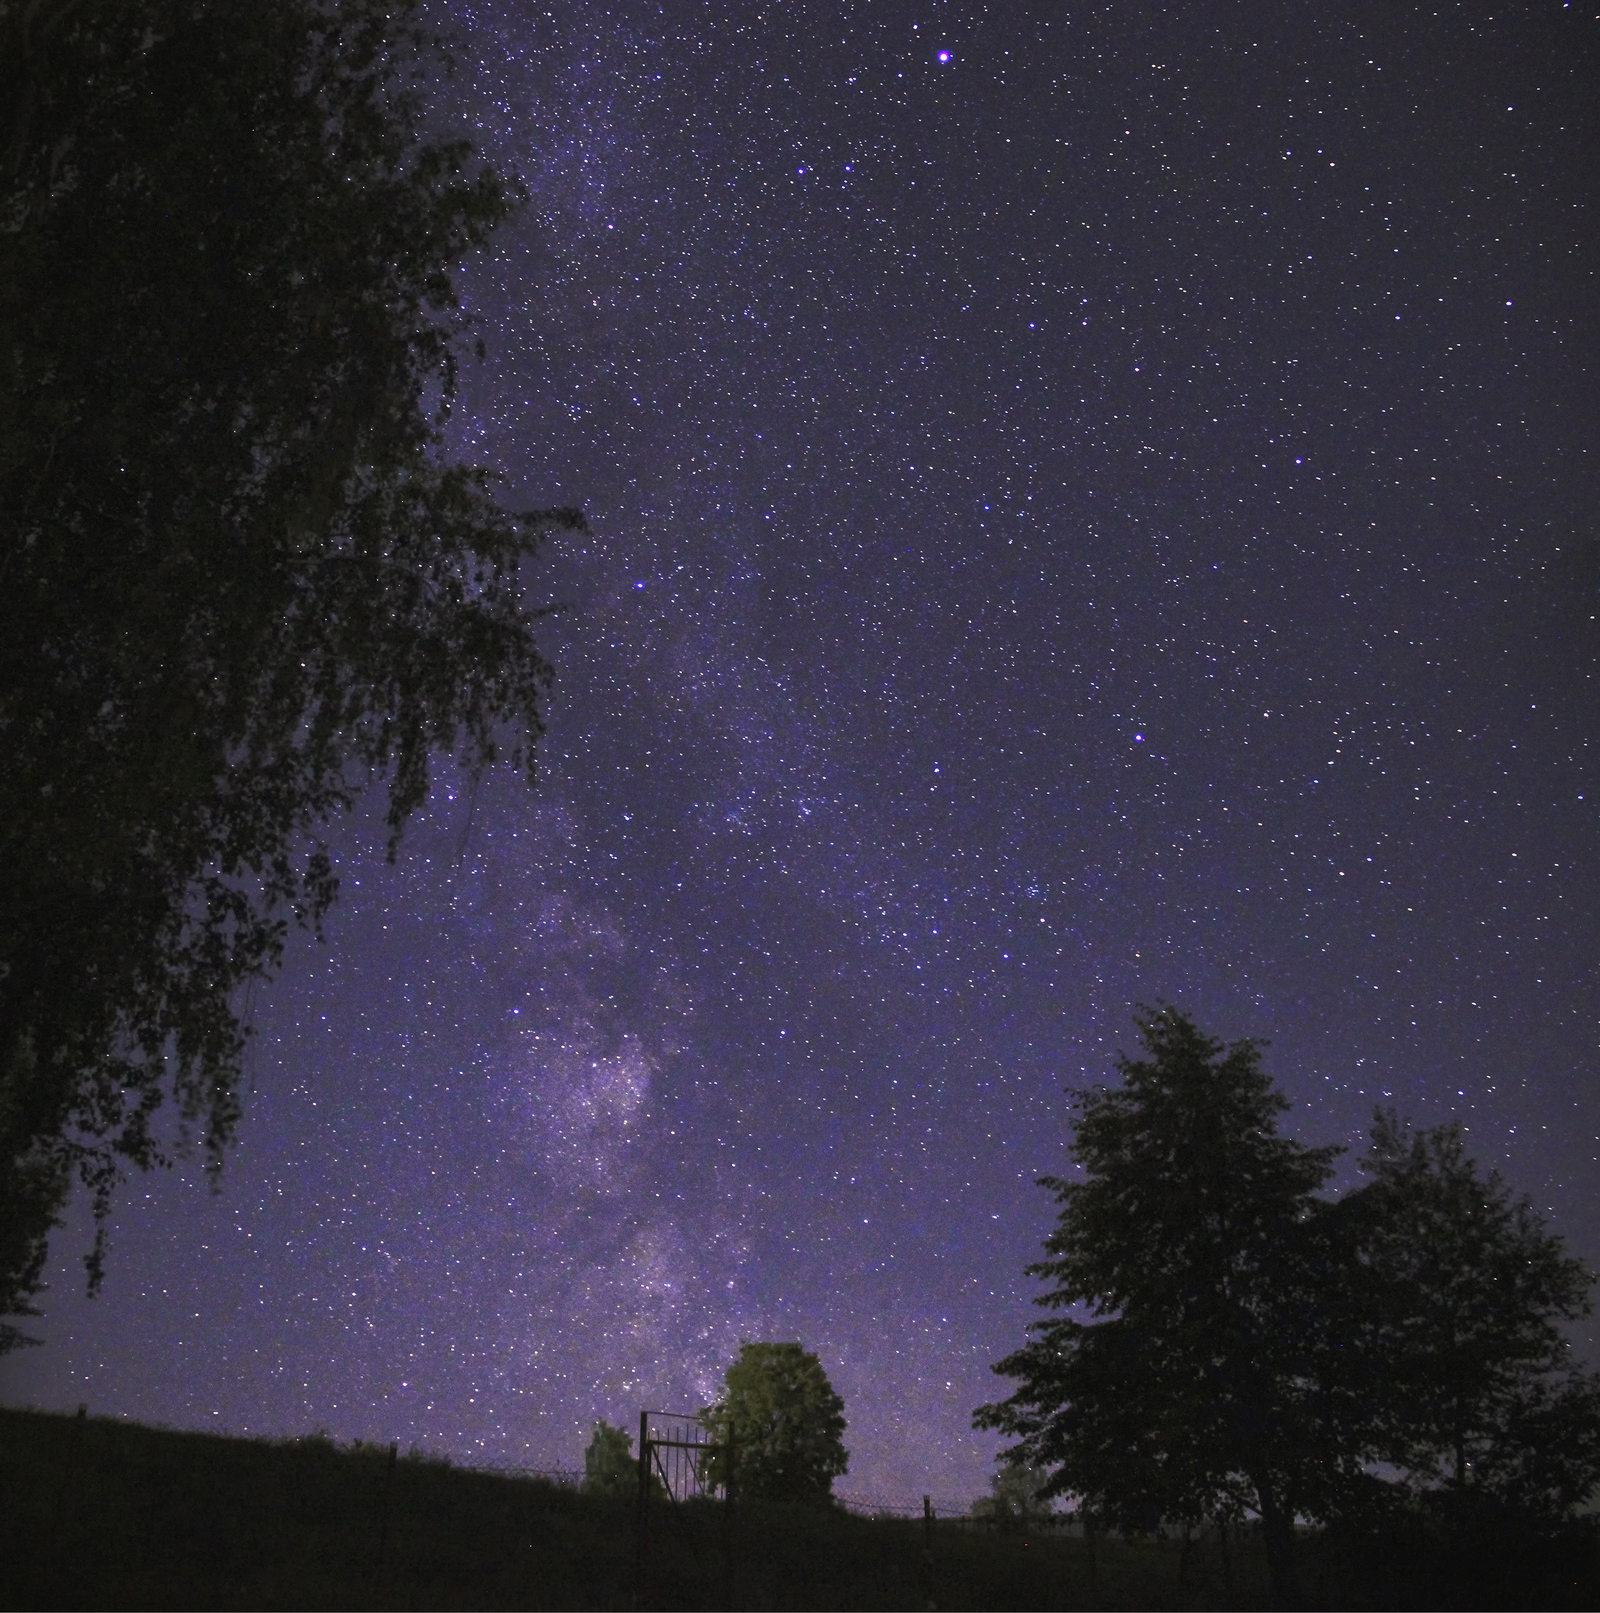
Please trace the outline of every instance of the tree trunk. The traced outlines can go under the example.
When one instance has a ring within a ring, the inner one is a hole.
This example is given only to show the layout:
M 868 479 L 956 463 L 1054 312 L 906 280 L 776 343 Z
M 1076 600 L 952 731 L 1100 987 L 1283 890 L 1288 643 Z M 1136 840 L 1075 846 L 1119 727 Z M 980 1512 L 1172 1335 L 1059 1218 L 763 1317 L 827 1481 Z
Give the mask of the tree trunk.
M 1297 1608 L 1300 1604 L 1300 1593 L 1294 1553 L 1293 1513 L 1284 1503 L 1273 1484 L 1269 1480 L 1257 1479 L 1256 1486 L 1263 1538 L 1273 1590 L 1274 1602 L 1279 1608 Z

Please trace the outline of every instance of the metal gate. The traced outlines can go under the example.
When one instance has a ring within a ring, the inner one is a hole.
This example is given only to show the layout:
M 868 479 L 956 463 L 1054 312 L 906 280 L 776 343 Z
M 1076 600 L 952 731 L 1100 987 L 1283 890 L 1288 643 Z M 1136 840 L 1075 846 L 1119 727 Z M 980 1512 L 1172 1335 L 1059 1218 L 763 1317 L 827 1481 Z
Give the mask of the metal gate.
M 652 1510 L 658 1511 L 687 1542 L 696 1564 L 704 1569 L 693 1529 L 681 1509 L 686 1502 L 700 1500 L 711 1502 L 719 1488 L 722 1494 L 722 1561 L 725 1605 L 731 1607 L 734 1554 L 733 1509 L 736 1484 L 736 1450 L 733 1440 L 715 1441 L 702 1414 L 640 1410 L 634 1607 L 645 1606 Z

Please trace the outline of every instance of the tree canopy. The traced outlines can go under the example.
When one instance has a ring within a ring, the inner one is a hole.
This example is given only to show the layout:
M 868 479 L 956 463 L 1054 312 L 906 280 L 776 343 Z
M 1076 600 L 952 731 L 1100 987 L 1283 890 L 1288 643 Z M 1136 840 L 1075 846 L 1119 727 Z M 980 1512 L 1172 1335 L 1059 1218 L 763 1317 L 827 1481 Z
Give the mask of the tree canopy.
M 584 1453 L 584 1477 L 581 1488 L 588 1493 L 625 1497 L 637 1491 L 637 1463 L 632 1454 L 632 1438 L 624 1429 L 612 1426 L 602 1420 L 595 1424 L 591 1440 Z
M 1049 1520 L 1052 1514 L 1051 1501 L 1043 1494 L 1051 1476 L 1043 1467 L 1020 1462 L 1004 1462 L 990 1480 L 991 1494 L 972 1502 L 969 1515 L 992 1523 L 1002 1530 L 1027 1528 Z
M 1413 1494 L 1446 1497 L 1453 1508 L 1479 1511 L 1483 1503 L 1549 1520 L 1569 1516 L 1600 1484 L 1600 1379 L 1576 1367 L 1562 1324 L 1588 1315 L 1593 1276 L 1547 1228 L 1527 1197 L 1515 1198 L 1496 1172 L 1483 1175 L 1467 1154 L 1461 1128 L 1452 1124 L 1411 1135 L 1391 1110 L 1377 1115 L 1366 1167 L 1373 1180 L 1339 1205 L 1353 1288 L 1362 1295 L 1355 1353 L 1366 1361 L 1369 1404 L 1385 1430 L 1386 1456 L 1403 1471 Z
M 1118 1060 L 1124 1086 L 1076 1093 L 1078 1119 L 1069 1153 L 1085 1176 L 1043 1180 L 1063 1209 L 1045 1245 L 1049 1258 L 1027 1268 L 1054 1285 L 1038 1302 L 1059 1312 L 1074 1308 L 1098 1320 L 1061 1314 L 1036 1327 L 1033 1340 L 994 1369 L 1021 1382 L 1009 1400 L 979 1409 L 977 1423 L 1021 1436 L 1014 1456 L 1051 1469 L 1047 1493 L 1074 1496 L 1087 1513 L 1123 1528 L 1259 1511 L 1273 1551 L 1281 1551 L 1295 1514 L 1323 1487 L 1325 1451 L 1310 1383 L 1305 1318 L 1314 1293 L 1316 1192 L 1327 1180 L 1337 1148 L 1310 1148 L 1275 1133 L 1286 1103 L 1260 1068 L 1258 1045 L 1244 1040 L 1225 1050 L 1177 1012 L 1165 1009 L 1137 1020 L 1149 1058 Z
M 727 1371 L 723 1396 L 703 1414 L 711 1439 L 722 1447 L 732 1441 L 734 1482 L 740 1497 L 784 1502 L 827 1503 L 834 1479 L 848 1470 L 848 1454 L 844 1446 L 844 1402 L 832 1387 L 817 1356 L 796 1343 L 745 1342 Z M 708 1457 L 703 1479 L 708 1489 L 727 1486 L 727 1457 L 719 1451 Z
M 451 460 L 440 431 L 455 394 L 461 326 L 449 273 L 516 205 L 516 186 L 474 161 L 467 142 L 426 136 L 424 92 L 450 65 L 417 0 L 278 0 L 244 7 L 213 0 L 0 0 L 0 97 L 10 110 L 0 227 L 0 856 L 0 1214 L 0 1312 L 27 1312 L 54 1217 L 75 1174 L 91 1188 L 101 1225 L 120 1169 L 158 1160 L 152 1117 L 168 1098 L 215 1167 L 238 1119 L 239 987 L 276 967 L 291 922 L 316 926 L 337 893 L 321 830 L 375 776 L 387 777 L 390 844 L 427 793 L 430 754 L 453 751 L 473 770 L 502 759 L 531 772 L 546 677 L 520 569 L 551 525 L 579 523 L 575 511 L 507 512 L 483 469 Z
M 584 1476 L 580 1488 L 586 1493 L 620 1499 L 631 1499 L 637 1496 L 639 1487 L 638 1462 L 632 1451 L 632 1436 L 624 1429 L 600 1420 L 594 1426 L 590 1443 L 584 1452 Z M 651 1481 L 656 1492 L 662 1488 L 652 1473 Z
M 1295 1599 L 1292 1533 L 1295 1519 L 1348 1520 L 1436 1487 L 1446 1458 L 1450 1483 L 1531 1495 L 1547 1516 L 1569 1511 L 1600 1479 L 1600 1427 L 1594 1380 L 1569 1368 L 1557 1322 L 1585 1313 L 1590 1277 L 1523 1203 L 1478 1177 L 1451 1127 L 1407 1139 L 1393 1116 L 1378 1117 L 1369 1185 L 1336 1203 L 1320 1196 L 1340 1149 L 1308 1146 L 1277 1133 L 1287 1102 L 1261 1069 L 1258 1043 L 1221 1045 L 1176 1010 L 1165 1008 L 1136 1017 L 1147 1058 L 1119 1058 L 1122 1086 L 1073 1093 L 1077 1117 L 1068 1153 L 1080 1175 L 1042 1179 L 1062 1208 L 1043 1260 L 1026 1268 L 1051 1286 L 1036 1302 L 1056 1312 L 994 1370 L 1018 1382 L 1011 1397 L 976 1411 L 975 1422 L 1017 1437 L 1008 1458 L 1049 1469 L 1044 1493 L 1072 1497 L 1089 1516 L 1125 1529 L 1257 1514 L 1280 1598 Z

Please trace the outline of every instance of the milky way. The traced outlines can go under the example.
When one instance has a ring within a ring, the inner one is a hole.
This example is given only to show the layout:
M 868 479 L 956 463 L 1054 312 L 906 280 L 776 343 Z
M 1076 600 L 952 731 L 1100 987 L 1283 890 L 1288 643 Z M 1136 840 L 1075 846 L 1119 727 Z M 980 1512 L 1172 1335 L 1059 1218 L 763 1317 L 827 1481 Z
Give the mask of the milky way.
M 705 1403 L 741 1338 L 800 1338 L 846 1398 L 851 1493 L 968 1500 L 983 1488 L 996 1441 L 969 1428 L 1028 1319 L 1032 1260 L 1053 1208 L 1033 1179 L 1063 1164 L 1067 1086 L 1108 1077 L 1138 1001 L 1171 1000 L 1220 1037 L 1261 1036 L 1301 1137 L 1359 1146 L 1378 1102 L 1431 1124 L 1451 1116 L 1586 1256 L 1600 1257 L 1596 802 L 1595 115 L 1599 23 L 1570 7 L 1264 5 L 526 4 L 437 7 L 461 31 L 461 68 L 437 106 L 529 186 L 529 209 L 460 280 L 489 358 L 466 368 L 451 446 L 501 470 L 509 503 L 584 505 L 592 534 L 555 543 L 527 578 L 556 670 L 540 785 L 438 774 L 434 799 L 389 868 L 376 809 L 337 835 L 343 893 L 325 942 L 296 940 L 283 978 L 260 994 L 241 1137 L 216 1198 L 192 1168 L 132 1184 L 118 1213 L 105 1297 L 81 1300 L 82 1218 L 56 1238 L 46 1347 L 6 1361 L 5 1398 L 248 1432 L 329 1431 L 507 1462 L 576 1465 L 592 1418 Z

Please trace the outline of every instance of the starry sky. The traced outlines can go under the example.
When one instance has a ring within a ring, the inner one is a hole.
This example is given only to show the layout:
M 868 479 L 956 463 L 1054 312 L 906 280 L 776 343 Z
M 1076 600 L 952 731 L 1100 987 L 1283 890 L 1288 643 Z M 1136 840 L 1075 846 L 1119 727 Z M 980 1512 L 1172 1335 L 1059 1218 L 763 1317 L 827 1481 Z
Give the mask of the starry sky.
M 1064 1164 L 1068 1087 L 1109 1077 L 1139 1001 L 1170 1000 L 1219 1037 L 1260 1036 L 1301 1138 L 1349 1143 L 1344 1186 L 1378 1102 L 1432 1125 L 1450 1117 L 1590 1262 L 1600 1262 L 1599 865 L 1596 186 L 1600 26 L 1590 5 L 1061 2 L 435 0 L 462 43 L 436 114 L 528 183 L 530 207 L 460 278 L 489 357 L 466 367 L 451 448 L 500 469 L 511 504 L 581 503 L 593 531 L 554 542 L 526 578 L 555 670 L 540 785 L 442 771 L 394 866 L 383 862 L 380 802 L 335 831 L 343 892 L 324 941 L 297 939 L 282 977 L 256 995 L 244 1119 L 218 1195 L 194 1164 L 130 1184 L 118 1211 L 104 1297 L 82 1299 L 83 1214 L 56 1237 L 44 1346 L 3 1363 L 0 1396 L 193 1427 L 399 1440 L 470 1460 L 576 1466 L 592 1419 L 705 1403 L 742 1338 L 800 1338 L 847 1401 L 850 1493 L 971 1500 L 997 1448 L 969 1414 L 1005 1390 L 988 1365 L 1020 1342 L 1052 1202 L 1033 1179 Z

